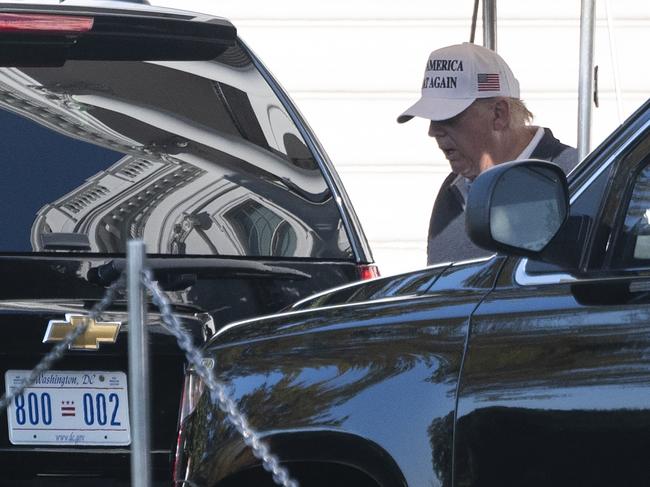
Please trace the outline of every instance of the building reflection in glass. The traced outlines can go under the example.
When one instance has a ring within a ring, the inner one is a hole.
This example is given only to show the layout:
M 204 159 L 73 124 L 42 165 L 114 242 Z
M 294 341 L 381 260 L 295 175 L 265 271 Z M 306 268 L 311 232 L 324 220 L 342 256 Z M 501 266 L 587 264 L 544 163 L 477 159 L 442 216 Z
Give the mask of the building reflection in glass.
M 167 254 L 347 258 L 352 253 L 337 205 L 319 167 L 295 124 L 242 48 L 236 45 L 211 62 L 122 62 L 70 61 L 60 68 L 0 68 L 0 125 L 20 125 L 20 131 L 12 134 L 11 141 L 0 148 L 7 173 L 20 176 L 2 178 L 3 192 L 16 205 L 0 217 L 19 229 L 18 236 L 0 238 L 0 249 L 7 251 L 84 251 L 121 254 L 130 238 L 143 238 L 150 253 Z M 44 137 L 51 141 L 49 154 L 33 150 Z

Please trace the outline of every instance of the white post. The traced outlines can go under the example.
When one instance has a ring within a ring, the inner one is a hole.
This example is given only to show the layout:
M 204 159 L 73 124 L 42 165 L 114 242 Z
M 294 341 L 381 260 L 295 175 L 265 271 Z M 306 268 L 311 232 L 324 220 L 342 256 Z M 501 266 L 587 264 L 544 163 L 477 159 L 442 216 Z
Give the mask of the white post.
M 483 0 L 483 46 L 496 52 L 497 48 L 497 23 L 496 0 Z
M 591 99 L 593 91 L 593 68 L 594 44 L 595 0 L 581 0 L 580 36 L 579 82 L 578 113 L 578 155 L 580 161 L 590 152 L 591 119 L 592 103 Z
M 148 342 L 145 315 L 145 291 L 141 278 L 146 256 L 144 241 L 129 241 L 127 252 L 128 312 L 129 400 L 131 436 L 131 484 L 136 487 L 151 487 L 150 401 L 149 361 Z

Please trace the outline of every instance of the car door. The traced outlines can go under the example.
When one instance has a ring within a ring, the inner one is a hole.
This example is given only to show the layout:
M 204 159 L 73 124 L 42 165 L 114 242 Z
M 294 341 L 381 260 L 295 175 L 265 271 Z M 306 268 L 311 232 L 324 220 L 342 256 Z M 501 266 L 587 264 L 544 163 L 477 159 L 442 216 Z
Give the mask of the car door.
M 609 140 L 600 157 L 592 157 L 589 174 L 572 187 L 571 215 L 590 223 L 575 245 L 567 245 L 567 253 L 576 252 L 576 270 L 568 271 L 525 259 L 511 258 L 504 268 L 497 286 L 472 316 L 469 343 L 459 388 L 455 443 L 455 486 L 503 485 L 650 485 L 650 470 L 647 465 L 650 446 L 650 134 L 647 113 L 638 116 L 636 122 Z

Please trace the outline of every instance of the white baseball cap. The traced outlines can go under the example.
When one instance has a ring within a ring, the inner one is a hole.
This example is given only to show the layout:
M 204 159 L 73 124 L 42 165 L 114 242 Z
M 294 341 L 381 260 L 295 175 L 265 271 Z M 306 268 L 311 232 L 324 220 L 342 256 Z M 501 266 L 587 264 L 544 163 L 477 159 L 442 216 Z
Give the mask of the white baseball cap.
M 397 118 L 398 123 L 403 123 L 416 116 L 435 121 L 448 120 L 467 108 L 478 98 L 486 98 L 500 96 L 516 98 L 520 96 L 519 83 L 506 63 L 495 51 L 470 43 L 463 43 L 442 48 L 432 52 L 429 57 L 425 70 L 420 99 Z

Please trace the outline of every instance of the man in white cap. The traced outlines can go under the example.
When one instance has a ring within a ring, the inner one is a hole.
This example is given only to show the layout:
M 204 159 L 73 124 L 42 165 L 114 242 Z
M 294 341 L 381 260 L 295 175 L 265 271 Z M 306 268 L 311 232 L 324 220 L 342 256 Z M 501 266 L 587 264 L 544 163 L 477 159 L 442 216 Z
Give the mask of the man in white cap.
M 557 140 L 549 129 L 530 125 L 533 116 L 520 98 L 519 84 L 505 61 L 494 51 L 474 44 L 465 43 L 436 50 L 429 56 L 424 75 L 421 98 L 396 119 L 400 124 L 416 116 L 430 120 L 429 135 L 434 138 L 450 164 L 452 172 L 443 182 L 433 207 L 429 228 L 427 255 L 428 264 L 487 256 L 489 252 L 474 245 L 465 232 L 464 209 L 470 184 L 479 174 L 493 166 L 507 161 L 530 158 L 552 161 L 568 172 L 577 162 L 577 151 Z

